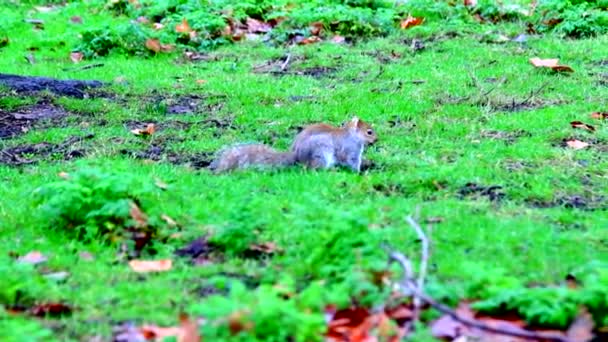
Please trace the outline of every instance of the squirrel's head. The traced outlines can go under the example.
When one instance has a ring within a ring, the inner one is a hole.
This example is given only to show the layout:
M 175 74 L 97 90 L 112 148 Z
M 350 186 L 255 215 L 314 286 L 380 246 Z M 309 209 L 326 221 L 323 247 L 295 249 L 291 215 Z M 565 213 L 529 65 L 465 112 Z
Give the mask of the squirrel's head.
M 347 127 L 355 132 L 366 144 L 372 144 L 378 140 L 377 136 L 371 125 L 363 121 L 356 116 L 355 116 L 348 122 Z

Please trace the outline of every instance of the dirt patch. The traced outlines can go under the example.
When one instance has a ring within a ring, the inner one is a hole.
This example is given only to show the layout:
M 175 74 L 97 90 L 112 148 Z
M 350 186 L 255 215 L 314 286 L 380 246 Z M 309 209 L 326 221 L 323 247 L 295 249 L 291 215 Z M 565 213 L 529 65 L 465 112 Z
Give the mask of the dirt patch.
M 46 100 L 43 100 L 38 103 L 30 106 L 21 107 L 13 111 L 9 112 L 0 109 L 0 139 L 11 138 L 27 132 L 31 129 L 36 121 L 47 119 L 56 119 L 64 117 L 70 114 L 65 109 Z
M 305 76 L 309 76 L 315 78 L 329 77 L 339 69 L 335 67 L 323 66 L 314 66 L 304 67 L 300 65 L 305 58 L 301 56 L 293 57 L 287 55 L 282 57 L 273 59 L 258 65 L 254 66 L 252 71 L 255 73 L 263 73 L 278 76 L 292 75 Z
M 562 195 L 550 200 L 546 200 L 534 198 L 530 198 L 525 201 L 529 206 L 536 208 L 549 208 L 560 207 L 593 211 L 596 210 L 608 210 L 608 202 L 606 198 L 602 196 L 567 195 Z
M 50 157 L 54 159 L 69 160 L 85 156 L 85 151 L 81 145 L 84 141 L 93 138 L 93 133 L 85 136 L 73 136 L 58 144 L 54 144 L 45 142 L 34 144 L 29 144 L 21 145 L 5 149 L 0 151 L 0 164 L 3 164 L 15 166 L 36 163 Z
M 143 151 L 132 151 L 124 149 L 120 151 L 121 154 L 133 157 L 138 159 L 142 159 L 163 162 L 168 162 L 177 165 L 186 165 L 196 169 L 207 168 L 211 163 L 215 154 L 214 152 L 186 153 L 182 154 L 171 151 L 166 151 L 164 147 L 160 145 L 152 145 Z
M 504 188 L 502 186 L 496 185 L 485 186 L 470 182 L 466 184 L 458 190 L 458 197 L 462 199 L 466 198 L 473 199 L 478 199 L 483 197 L 487 197 L 491 201 L 498 201 L 502 200 L 506 195 L 500 191 Z
M 97 88 L 104 85 L 101 81 L 61 80 L 44 77 L 35 77 L 4 74 L 0 74 L 0 84 L 9 88 L 18 93 L 24 94 L 35 93 L 45 90 L 47 90 L 59 95 L 81 98 L 87 97 L 87 93 L 88 89 Z
M 162 99 L 161 102 L 167 106 L 166 109 L 167 114 L 174 115 L 201 113 L 214 113 L 218 112 L 223 108 L 224 104 L 223 102 L 208 102 L 208 97 L 203 96 L 187 95 L 189 96 L 170 97 Z

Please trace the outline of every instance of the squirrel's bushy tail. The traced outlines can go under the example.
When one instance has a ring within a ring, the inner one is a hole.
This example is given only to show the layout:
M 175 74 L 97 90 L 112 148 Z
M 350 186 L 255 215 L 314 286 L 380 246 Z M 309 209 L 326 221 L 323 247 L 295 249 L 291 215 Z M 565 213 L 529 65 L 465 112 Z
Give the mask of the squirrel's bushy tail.
M 243 144 L 234 146 L 221 150 L 215 160 L 210 164 L 209 169 L 216 173 L 225 172 L 237 169 L 242 169 L 250 167 L 278 167 L 287 166 L 295 164 L 295 155 L 291 152 L 284 152 L 278 151 L 268 146 L 261 144 Z

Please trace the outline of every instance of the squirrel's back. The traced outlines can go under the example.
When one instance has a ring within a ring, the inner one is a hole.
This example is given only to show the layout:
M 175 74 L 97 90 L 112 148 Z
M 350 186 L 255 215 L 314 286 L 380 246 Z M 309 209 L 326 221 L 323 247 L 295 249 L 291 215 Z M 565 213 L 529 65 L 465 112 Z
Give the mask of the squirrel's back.
M 268 146 L 260 144 L 241 144 L 229 147 L 221 151 L 215 160 L 210 164 L 209 168 L 216 173 L 224 172 L 237 169 L 243 169 L 254 166 L 260 167 L 277 166 L 287 166 L 295 163 L 295 159 L 293 153 L 289 152 L 280 152 Z

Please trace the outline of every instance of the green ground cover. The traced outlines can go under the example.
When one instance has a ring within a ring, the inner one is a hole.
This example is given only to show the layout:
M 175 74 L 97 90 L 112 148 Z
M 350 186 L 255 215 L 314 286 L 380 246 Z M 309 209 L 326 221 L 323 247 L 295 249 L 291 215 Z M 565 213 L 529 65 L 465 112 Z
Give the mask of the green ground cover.
M 541 2 L 533 14 L 527 2 L 498 5 L 483 1 L 475 8 L 444 2 L 411 1 L 404 5 L 370 1 L 299 2 L 167 1 L 151 2 L 93 1 L 51 5 L 25 1 L 6 1 L 0 10 L 0 73 L 108 81 L 109 85 L 78 99 L 49 93 L 21 94 L 5 88 L 0 96 L 0 123 L 9 134 L 0 140 L 0 331 L 16 341 L 110 339 L 113 328 L 125 321 L 174 326 L 179 312 L 207 319 L 200 332 L 208 340 L 321 340 L 326 329 L 325 306 L 379 308 L 390 300 L 391 287 L 376 280 L 379 273 L 398 280 L 401 270 L 388 264 L 384 243 L 418 261 L 419 239 L 403 218 L 419 211 L 418 222 L 433 224 L 427 293 L 452 306 L 465 299 L 477 301 L 479 311 L 515 311 L 530 324 L 566 328 L 583 305 L 592 313 L 597 328 L 608 326 L 608 158 L 608 123 L 589 115 L 608 111 L 608 46 L 606 5 L 599 1 Z M 300 167 L 214 175 L 205 168 L 217 150 L 232 143 L 258 141 L 286 150 L 300 127 L 320 121 L 339 125 L 355 114 L 374 126 L 380 141 L 364 152 L 371 165 L 359 175 L 345 170 L 311 171 Z M 36 318 L 21 312 L 41 303 L 62 302 L 73 308 L 69 316 Z M 171 271 L 144 274 L 132 272 L 127 263 L 131 258 L 174 261 Z M 236 29 L 249 18 L 267 22 L 287 17 L 268 31 L 238 37 Z M 575 71 L 566 74 L 531 66 L 529 58 L 557 58 Z M 17 131 L 8 129 L 8 116 L 38 112 L 57 114 L 37 121 L 24 121 Z M 205 251 L 195 260 L 174 253 L 202 236 Z M 49 259 L 37 266 L 18 262 L 19 257 L 38 250 Z M 421 25 L 402 30 L 398 25 L 409 15 L 426 18 Z M 173 51 L 155 53 L 145 44 L 150 38 L 171 46 Z M 235 314 L 246 329 L 233 336 L 226 318 Z M 197 34 L 194 38 L 173 29 L 185 19 Z M 132 134 L 152 122 L 157 130 L 150 137 Z M 594 131 L 571 127 L 573 120 L 593 125 Z M 427 328 L 420 327 L 415 340 L 431 339 Z M 564 285 L 568 274 L 580 283 L 575 290 Z M 145 223 L 138 222 L 133 205 L 145 212 Z M 308 27 L 320 21 L 324 30 L 314 35 Z M 575 140 L 590 144 L 581 150 L 567 146 Z M 316 36 L 324 41 L 308 44 L 297 43 Z M 69 57 L 80 52 L 84 60 L 74 63 Z M 423 323 L 439 316 L 428 310 Z M 346 38 L 342 44 L 331 41 L 334 36 Z M 43 20 L 41 25 L 23 19 Z

